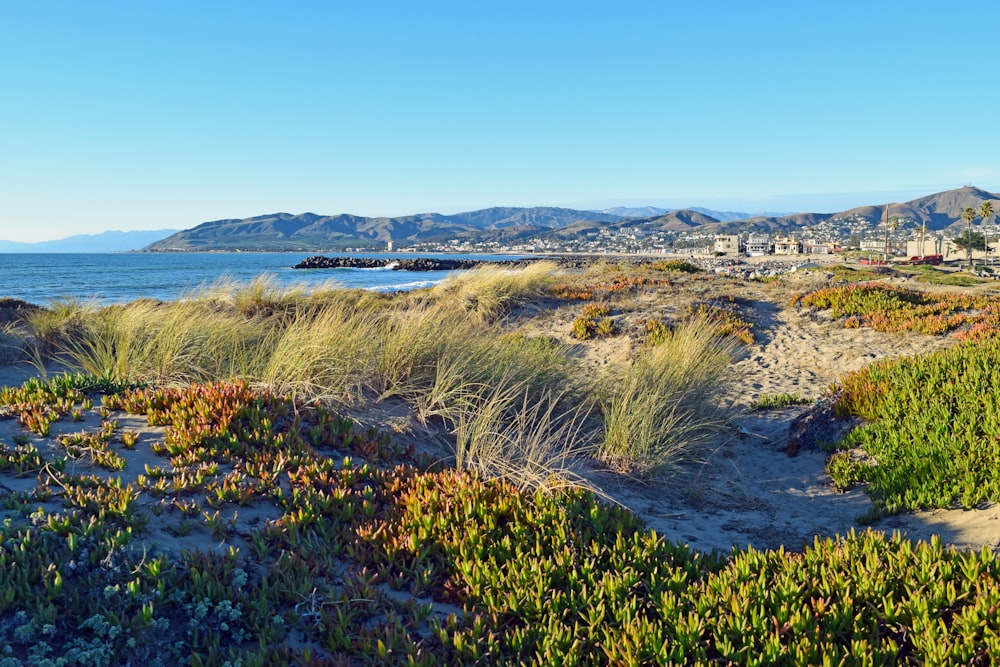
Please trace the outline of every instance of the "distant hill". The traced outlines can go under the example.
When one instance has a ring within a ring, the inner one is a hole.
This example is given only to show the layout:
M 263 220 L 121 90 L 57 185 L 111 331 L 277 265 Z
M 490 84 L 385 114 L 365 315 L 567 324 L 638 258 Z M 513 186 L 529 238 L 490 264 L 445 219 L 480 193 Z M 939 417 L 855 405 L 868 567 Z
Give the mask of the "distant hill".
M 926 225 L 929 231 L 939 231 L 954 225 L 963 224 L 961 213 L 967 206 L 977 210 L 983 201 L 992 201 L 995 210 L 1000 211 L 1000 195 L 970 186 L 937 193 L 906 202 L 862 206 L 835 213 L 801 213 L 776 217 L 760 216 L 747 219 L 740 224 L 760 231 L 785 232 L 815 225 L 826 221 L 835 222 L 839 221 L 862 220 L 875 224 L 885 219 L 887 211 L 889 217 L 898 217 L 914 226 Z
M 644 221 L 643 227 L 671 231 L 687 231 L 694 227 L 710 226 L 719 223 L 720 220 L 699 211 L 691 209 L 681 209 L 650 220 Z
M 618 221 L 620 216 L 597 212 L 551 207 L 496 207 L 451 215 L 430 213 L 394 218 L 381 217 L 371 218 L 346 214 L 324 216 L 311 213 L 297 214 L 279 213 L 243 219 L 220 220 L 203 223 L 191 229 L 178 232 L 146 247 L 150 251 L 232 250 L 321 250 L 388 242 L 421 242 L 471 237 L 483 234 L 505 237 L 515 237 L 548 229 L 559 228 L 587 220 L 604 223 Z
M 174 229 L 162 229 L 161 230 L 109 231 L 96 234 L 76 235 L 62 239 L 42 242 L 29 242 L 0 241 L 0 253 L 85 253 L 126 252 L 140 250 L 178 231 Z
M 743 220 L 763 216 L 779 217 L 787 214 L 781 213 L 766 212 L 758 213 L 750 213 L 731 211 L 720 211 L 699 207 L 690 207 L 690 210 L 700 212 L 721 222 L 727 222 Z
M 647 219 L 660 217 L 675 211 L 679 209 L 664 209 L 651 206 L 639 207 L 626 207 L 620 206 L 602 210 L 602 213 L 619 216 L 623 218 L 640 218 Z M 713 218 L 717 221 L 726 222 L 746 219 L 763 215 L 774 216 L 785 215 L 780 213 L 750 213 L 731 211 L 721 211 L 700 207 L 690 207 L 686 210 L 696 211 Z
M 650 218 L 664 215 L 670 211 L 670 209 L 664 209 L 651 206 L 637 207 L 629 207 L 619 206 L 598 211 L 601 213 L 618 216 L 622 218 Z
M 833 213 L 749 214 L 731 211 L 722 212 L 698 207 L 670 211 L 653 207 L 618 207 L 596 212 L 552 207 L 496 207 L 455 214 L 424 213 L 399 217 L 368 217 L 345 214 L 334 215 L 278 213 L 247 218 L 210 221 L 158 240 L 145 249 L 152 251 L 248 250 L 334 251 L 350 247 L 383 247 L 390 239 L 400 247 L 414 243 L 458 241 L 487 242 L 512 245 L 545 240 L 594 239 L 601 231 L 674 236 L 688 234 L 711 234 L 753 231 L 781 234 L 832 223 L 835 227 L 850 230 L 858 220 L 876 224 L 888 213 L 903 218 L 907 225 L 926 225 L 932 232 L 959 223 L 964 207 L 978 208 L 983 201 L 993 201 L 995 210 L 1000 211 L 1000 196 L 971 186 L 925 196 L 908 202 L 870 205 Z

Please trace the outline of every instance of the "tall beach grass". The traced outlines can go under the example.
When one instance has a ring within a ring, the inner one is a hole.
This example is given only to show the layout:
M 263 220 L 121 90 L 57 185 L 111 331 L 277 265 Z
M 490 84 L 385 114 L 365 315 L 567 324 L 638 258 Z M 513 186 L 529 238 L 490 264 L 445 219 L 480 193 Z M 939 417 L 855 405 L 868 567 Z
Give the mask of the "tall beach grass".
M 391 398 L 406 402 L 416 419 L 437 424 L 455 434 L 457 464 L 511 480 L 517 470 L 529 486 L 568 473 L 568 461 L 582 452 L 595 453 L 613 468 L 648 475 L 687 457 L 711 434 L 719 419 L 711 400 L 731 352 L 731 344 L 719 338 L 709 322 L 693 322 L 676 328 L 661 346 L 646 351 L 634 362 L 594 383 L 577 364 L 569 347 L 552 338 L 509 331 L 505 315 L 549 286 L 553 265 L 538 262 L 523 270 L 481 269 L 460 274 L 432 289 L 392 297 L 323 286 L 313 293 L 299 287 L 281 288 L 265 277 L 244 286 L 221 282 L 171 303 L 144 300 L 103 308 L 85 304 L 68 304 L 33 316 L 31 322 L 46 351 L 69 367 L 112 382 L 143 382 L 162 387 L 235 378 L 305 400 L 318 399 L 361 407 Z
M 598 449 L 598 457 L 615 469 L 640 476 L 662 473 L 694 457 L 699 449 L 722 425 L 721 410 L 715 399 L 725 378 L 724 372 L 735 354 L 734 339 L 721 337 L 710 321 L 696 319 L 676 327 L 658 346 L 647 348 L 626 368 L 604 373 L 596 390 L 601 404 L 604 423 L 603 437 Z

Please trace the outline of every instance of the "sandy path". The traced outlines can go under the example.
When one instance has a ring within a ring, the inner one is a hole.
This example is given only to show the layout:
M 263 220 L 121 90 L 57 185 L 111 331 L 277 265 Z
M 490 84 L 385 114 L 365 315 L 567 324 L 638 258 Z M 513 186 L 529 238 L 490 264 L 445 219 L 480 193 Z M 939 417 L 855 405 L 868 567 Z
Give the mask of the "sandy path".
M 597 480 L 606 492 L 644 517 L 650 527 L 670 539 L 704 550 L 749 546 L 797 550 L 818 536 L 844 535 L 853 527 L 865 529 L 856 519 L 870 509 L 872 503 L 861 488 L 839 494 L 824 471 L 827 453 L 808 449 L 791 458 L 784 452 L 790 424 L 805 408 L 790 408 L 762 413 L 750 412 L 747 407 L 762 394 L 790 393 L 818 398 L 830 385 L 848 373 L 881 358 L 924 353 L 954 344 L 950 339 L 918 335 L 883 334 L 867 329 L 845 329 L 820 315 L 759 302 L 757 309 L 760 339 L 733 368 L 734 377 L 729 396 L 734 413 L 728 429 L 705 454 L 705 465 L 695 465 L 646 487 L 605 475 Z M 872 529 L 904 532 L 914 539 L 928 539 L 936 533 L 947 543 L 963 548 L 1000 547 L 1000 505 L 974 510 L 939 510 L 885 518 L 872 525 Z

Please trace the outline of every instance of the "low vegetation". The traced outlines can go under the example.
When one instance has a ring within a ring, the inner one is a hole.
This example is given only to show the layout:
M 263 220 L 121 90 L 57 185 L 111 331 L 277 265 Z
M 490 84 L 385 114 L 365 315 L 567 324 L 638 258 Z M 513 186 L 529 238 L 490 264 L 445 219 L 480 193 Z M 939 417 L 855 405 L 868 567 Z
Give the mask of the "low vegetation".
M 852 431 L 840 446 L 862 448 L 873 460 L 852 461 L 835 476 L 844 487 L 855 481 L 865 482 L 879 512 L 951 507 L 956 504 L 969 508 L 1000 500 L 1000 422 L 996 388 L 1000 378 L 1000 341 L 994 338 L 981 342 L 960 345 L 931 355 L 877 362 L 843 379 L 838 407 L 840 413 L 860 416 L 868 423 Z
M 781 393 L 779 394 L 766 394 L 762 395 L 751 405 L 751 409 L 755 411 L 761 411 L 777 409 L 782 409 L 787 407 L 809 405 L 815 403 L 815 399 L 810 398 L 790 393 Z
M 574 321 L 572 325 L 572 335 L 579 340 L 586 340 L 596 337 L 608 337 L 618 332 L 613 319 L 609 316 L 611 311 L 608 306 L 593 303 L 589 303 L 584 306 L 580 315 Z
M 967 287 L 987 282 L 987 280 L 983 279 L 962 271 L 946 271 L 930 266 L 920 266 L 910 267 L 904 270 L 914 276 L 915 280 L 926 284 Z
M 817 540 L 798 554 L 749 548 L 726 555 L 693 553 L 646 529 L 636 516 L 578 489 L 530 493 L 465 472 L 430 470 L 379 432 L 363 431 L 329 410 L 236 383 L 215 383 L 178 389 L 126 388 L 82 375 L 5 390 L 1 399 L 27 425 L 40 413 L 53 425 L 77 412 L 164 426 L 163 439 L 142 435 L 133 446 L 163 460 L 139 473 L 127 469 L 110 475 L 67 473 L 63 457 L 22 446 L 2 450 L 0 471 L 39 476 L 37 486 L 4 499 L 0 555 L 0 644 L 3 664 L 113 665 L 126 663 L 211 665 L 374 664 L 706 664 L 721 662 L 750 665 L 838 663 L 864 656 L 877 663 L 966 664 L 1000 652 L 1000 634 L 990 620 L 1000 600 L 1000 563 L 992 552 L 963 553 L 870 532 Z M 164 550 L 154 544 L 154 525 L 192 542 L 217 544 L 213 549 Z M 238 516 L 251 505 L 265 509 L 263 522 L 247 523 Z M 128 458 L 126 443 L 111 439 L 112 447 Z
M 30 327 L 6 335 L 41 362 L 55 359 L 82 373 L 0 389 L 0 413 L 16 419 L 19 429 L 1 448 L 0 549 L 0 667 L 18 664 L 112 665 L 541 664 L 987 664 L 1000 655 L 1000 561 L 993 552 L 969 553 L 873 532 L 818 538 L 798 552 L 737 549 L 729 553 L 697 553 L 647 529 L 636 515 L 601 499 L 579 474 L 583 466 L 596 464 L 639 477 L 660 475 L 704 456 L 704 445 L 726 422 L 716 398 L 739 343 L 755 342 L 741 304 L 700 299 L 647 322 L 630 356 L 599 373 L 583 372 L 571 346 L 595 345 L 567 323 L 562 337 L 525 334 L 509 322 L 532 298 L 581 299 L 596 328 L 606 319 L 623 331 L 632 298 L 682 280 L 699 285 L 713 278 L 671 265 L 636 272 L 605 264 L 574 283 L 555 284 L 550 266 L 533 272 L 471 271 L 434 289 L 391 296 L 323 288 L 313 293 L 279 290 L 265 279 L 246 287 L 218 284 L 173 303 L 141 302 L 109 307 L 67 302 L 27 315 Z M 795 303 L 886 331 L 957 332 L 968 341 L 940 354 L 877 363 L 843 379 L 836 411 L 865 419 L 831 458 L 827 470 L 842 489 L 864 482 L 878 513 L 1000 501 L 996 392 L 999 350 L 997 308 L 991 298 L 928 294 L 863 282 L 800 294 Z M 362 425 L 348 415 L 383 403 L 451 437 L 452 457 L 432 460 L 387 431 Z M 762 395 L 755 410 L 807 404 L 807 397 Z
M 793 305 L 828 310 L 834 319 L 843 318 L 844 327 L 857 327 L 866 326 L 882 332 L 910 331 L 933 335 L 964 330 L 983 329 L 1000 330 L 1000 298 L 953 293 L 933 293 L 911 290 L 880 282 L 870 282 L 822 288 L 793 297 Z

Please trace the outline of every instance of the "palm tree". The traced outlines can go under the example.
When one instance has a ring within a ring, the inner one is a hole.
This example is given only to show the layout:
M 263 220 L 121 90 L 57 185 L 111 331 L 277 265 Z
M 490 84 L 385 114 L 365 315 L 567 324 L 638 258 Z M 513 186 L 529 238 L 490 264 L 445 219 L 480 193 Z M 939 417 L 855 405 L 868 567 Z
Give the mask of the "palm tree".
M 885 212 L 885 230 L 884 253 L 884 259 L 886 264 L 888 264 L 889 254 L 889 239 L 890 231 L 894 232 L 899 228 L 900 220 L 897 216 L 889 217 L 889 209 L 891 205 L 887 205 Z
M 989 255 L 990 251 L 986 228 L 986 224 L 994 212 L 992 203 L 989 201 L 983 201 L 979 209 L 979 214 L 983 220 L 982 224 L 984 235 L 984 242 L 987 261 L 987 265 L 989 262 Z
M 967 253 L 970 271 L 973 265 L 972 260 L 972 221 L 977 217 L 976 212 L 972 207 L 967 207 L 962 211 L 961 216 L 968 224 L 968 231 L 967 236 L 970 241 L 967 246 Z

